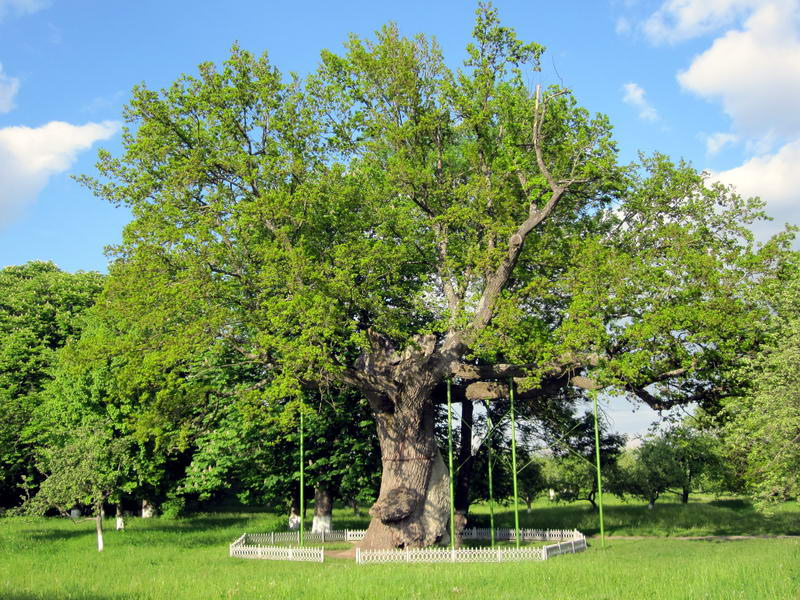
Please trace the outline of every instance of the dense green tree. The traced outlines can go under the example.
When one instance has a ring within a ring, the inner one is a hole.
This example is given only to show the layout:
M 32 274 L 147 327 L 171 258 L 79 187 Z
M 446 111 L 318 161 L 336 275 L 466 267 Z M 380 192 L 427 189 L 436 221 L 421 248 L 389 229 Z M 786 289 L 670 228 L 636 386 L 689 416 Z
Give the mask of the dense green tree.
M 708 431 L 699 430 L 686 422 L 645 437 L 640 447 L 628 450 L 620 461 L 620 475 L 614 483 L 614 491 L 622 495 L 629 494 L 646 500 L 651 508 L 659 497 L 666 492 L 675 492 L 680 496 L 682 503 L 687 503 L 691 492 L 702 482 L 722 482 L 725 478 L 724 467 L 719 440 Z
M 22 491 L 18 486 L 25 478 L 31 485 L 36 477 L 31 438 L 36 433 L 30 431 L 30 420 L 39 401 L 39 393 L 51 378 L 50 370 L 57 350 L 71 338 L 79 335 L 82 325 L 81 315 L 92 305 L 102 286 L 102 276 L 98 273 L 65 273 L 49 262 L 30 262 L 21 266 L 13 266 L 0 269 L 0 506 L 12 506 L 18 503 Z
M 678 468 L 675 486 L 680 493 L 682 503 L 687 503 L 691 492 L 703 481 L 720 481 L 724 479 L 724 468 L 720 445 L 717 439 L 710 433 L 701 431 L 688 425 L 684 424 L 665 431 L 664 436 L 671 449 Z
M 498 379 L 517 376 L 520 400 L 543 403 L 563 386 L 604 387 L 628 393 L 658 408 L 692 400 L 713 405 L 731 382 L 721 379 L 719 365 L 756 341 L 749 333 L 754 310 L 737 290 L 760 276 L 775 255 L 754 254 L 746 224 L 761 215 L 759 202 L 746 201 L 685 165 L 656 154 L 631 167 L 619 167 L 609 121 L 580 107 L 567 89 L 528 87 L 544 48 L 519 41 L 489 6 L 481 6 L 462 70 L 448 69 L 437 45 L 421 36 L 407 40 L 390 24 L 369 41 L 351 37 L 342 56 L 323 51 L 320 68 L 308 78 L 285 77 L 266 59 L 236 48 L 221 68 L 203 63 L 197 77 L 183 76 L 162 93 L 138 86 L 125 112 L 122 155 L 100 154 L 100 180 L 83 179 L 100 197 L 130 206 L 134 216 L 117 251 L 106 308 L 117 312 L 140 337 L 137 348 L 147 348 L 184 377 L 223 364 L 209 359 L 209 348 L 231 348 L 256 378 L 246 387 L 270 404 L 329 385 L 354 387 L 369 400 L 381 446 L 383 471 L 365 547 L 420 546 L 447 537 L 448 475 L 435 441 L 434 424 L 446 377 L 453 380 L 455 401 L 497 398 Z
M 800 365 L 800 263 L 795 256 L 795 262 L 780 278 L 766 282 L 759 291 L 772 309 L 770 317 L 762 323 L 770 340 L 759 353 L 751 357 L 739 374 L 750 386 L 748 393 L 730 399 L 720 428 L 725 438 L 729 458 L 742 476 L 746 488 L 761 506 L 800 496 L 800 395 L 796 383 Z
M 54 431 L 80 426 L 84 419 L 108 419 L 116 437 L 130 440 L 129 474 L 124 493 L 160 505 L 165 513 L 178 514 L 189 504 L 233 500 L 282 507 L 298 495 L 298 411 L 302 405 L 306 418 L 306 481 L 312 490 L 316 486 L 331 498 L 344 488 L 348 501 L 356 497 L 369 498 L 374 492 L 377 451 L 374 431 L 364 431 L 369 418 L 365 400 L 327 390 L 325 394 L 308 395 L 301 401 L 266 404 L 249 390 L 259 378 L 251 369 L 230 363 L 229 350 L 219 344 L 195 351 L 204 353 L 203 368 L 191 370 L 187 367 L 197 356 L 185 356 L 169 347 L 130 352 L 142 338 L 138 329 L 127 329 L 128 319 L 103 308 L 103 301 L 89 313 L 83 334 L 60 351 L 37 410 L 33 428 L 39 431 L 38 444 L 49 445 Z M 361 419 L 352 409 L 361 405 Z
M 204 424 L 202 432 L 195 440 L 191 460 L 180 488 L 181 493 L 198 495 L 200 499 L 228 497 L 235 493 L 242 503 L 259 503 L 281 508 L 289 508 L 289 502 L 299 515 L 299 450 L 298 411 L 304 411 L 304 443 L 306 500 L 315 499 L 315 520 L 330 524 L 332 502 L 337 497 L 353 506 L 360 502 L 374 501 L 376 490 L 376 476 L 379 471 L 379 454 L 374 429 L 365 400 L 353 398 L 348 394 L 328 394 L 305 398 L 302 404 L 255 406 L 235 399 L 221 409 L 222 418 Z M 360 403 L 363 409 L 360 420 L 354 410 Z
M 648 508 L 652 509 L 657 500 L 663 493 L 675 488 L 682 478 L 681 467 L 676 459 L 675 449 L 664 436 L 656 436 L 646 440 L 640 447 L 625 453 L 620 460 L 620 475 L 613 490 L 620 494 L 629 494 L 635 497 L 642 498 L 648 502 Z
M 107 421 L 85 419 L 77 428 L 64 429 L 52 435 L 50 443 L 38 449 L 37 466 L 45 477 L 36 493 L 25 505 L 27 511 L 34 514 L 44 513 L 50 508 L 57 508 L 62 515 L 67 516 L 70 508 L 76 505 L 87 505 L 91 507 L 95 516 L 98 551 L 103 551 L 104 546 L 103 529 L 103 505 L 108 500 L 117 497 L 130 477 L 130 440 L 114 436 L 113 425 Z

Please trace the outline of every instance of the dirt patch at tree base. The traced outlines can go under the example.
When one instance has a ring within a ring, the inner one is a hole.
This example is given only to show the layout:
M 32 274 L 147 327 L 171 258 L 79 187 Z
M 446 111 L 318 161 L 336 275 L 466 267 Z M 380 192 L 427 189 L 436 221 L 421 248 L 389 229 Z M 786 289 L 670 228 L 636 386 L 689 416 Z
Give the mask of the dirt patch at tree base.
M 355 560 L 356 554 L 356 550 L 355 546 L 349 549 L 341 550 L 325 550 L 324 553 L 326 558 L 339 559 L 344 559 Z

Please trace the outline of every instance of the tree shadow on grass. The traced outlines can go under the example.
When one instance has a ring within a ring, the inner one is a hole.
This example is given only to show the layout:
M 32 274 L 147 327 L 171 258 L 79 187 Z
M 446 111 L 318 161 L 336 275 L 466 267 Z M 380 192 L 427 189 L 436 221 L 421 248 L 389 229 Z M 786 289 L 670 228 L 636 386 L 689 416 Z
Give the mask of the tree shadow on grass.
M 32 530 L 34 529 L 23 530 L 22 533 L 35 541 L 64 541 L 82 537 L 95 536 L 95 529 L 76 529 L 72 530 L 66 529 L 40 529 Z
M 203 531 L 211 529 L 216 530 L 237 527 L 243 527 L 254 519 L 246 516 L 242 516 L 226 515 L 228 516 L 210 517 L 193 517 L 174 519 L 158 519 L 148 520 L 147 524 L 142 521 L 134 522 L 132 528 L 138 531 L 171 532 L 192 532 Z

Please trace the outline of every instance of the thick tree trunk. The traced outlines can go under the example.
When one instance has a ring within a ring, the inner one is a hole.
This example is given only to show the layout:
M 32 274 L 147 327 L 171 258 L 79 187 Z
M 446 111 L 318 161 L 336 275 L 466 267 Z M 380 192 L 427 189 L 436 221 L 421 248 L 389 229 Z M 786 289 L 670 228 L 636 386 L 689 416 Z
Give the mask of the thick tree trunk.
M 333 496 L 329 487 L 323 484 L 315 486 L 314 501 L 314 513 L 312 525 L 312 533 L 329 533 L 332 529 L 332 518 Z
M 377 429 L 382 455 L 382 480 L 378 499 L 369 512 L 373 518 L 360 547 L 372 549 L 403 547 L 422 547 L 449 541 L 447 530 L 449 517 L 449 475 L 434 438 L 434 413 L 429 390 L 424 386 L 413 391 L 406 389 L 403 397 L 392 403 L 394 410 L 375 411 Z M 373 407 L 380 405 L 374 401 Z
M 687 504 L 688 502 L 689 497 L 690 493 L 690 489 L 686 488 L 683 488 L 682 491 L 681 497 L 681 501 L 683 504 Z

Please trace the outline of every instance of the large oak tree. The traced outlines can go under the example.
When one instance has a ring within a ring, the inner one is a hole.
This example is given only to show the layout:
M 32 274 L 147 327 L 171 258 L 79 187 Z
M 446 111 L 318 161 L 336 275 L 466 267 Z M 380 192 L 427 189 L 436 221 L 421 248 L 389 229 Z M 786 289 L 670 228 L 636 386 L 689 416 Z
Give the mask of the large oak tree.
M 197 370 L 209 345 L 233 349 L 257 376 L 239 391 L 269 402 L 329 386 L 355 386 L 370 402 L 381 444 L 383 475 L 364 547 L 423 546 L 447 537 L 448 475 L 434 437 L 435 404 L 442 400 L 445 379 L 452 379 L 454 400 L 466 402 L 505 395 L 507 377 L 515 377 L 522 401 L 543 403 L 563 386 L 604 387 L 631 394 L 658 408 L 693 399 L 713 404 L 727 385 L 716 368 L 752 342 L 745 326 L 750 308 L 736 289 L 766 269 L 775 253 L 753 253 L 746 223 L 759 216 L 760 205 L 708 181 L 689 166 L 655 155 L 627 168 L 618 165 L 609 122 L 582 109 L 566 88 L 533 86 L 543 47 L 520 42 L 489 6 L 481 6 L 462 69 L 449 69 L 436 43 L 422 36 L 406 39 L 390 24 L 368 41 L 351 36 L 342 55 L 323 51 L 320 67 L 309 77 L 283 76 L 264 56 L 257 58 L 238 47 L 221 67 L 203 63 L 197 76 L 183 76 L 162 92 L 137 87 L 127 108 L 123 154 L 100 153 L 100 179 L 84 178 L 99 196 L 130 206 L 134 216 L 117 251 L 106 301 L 141 336 L 143 347 L 197 358 Z

